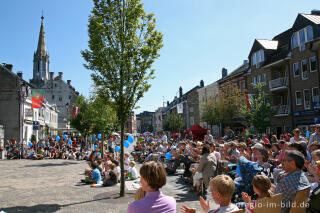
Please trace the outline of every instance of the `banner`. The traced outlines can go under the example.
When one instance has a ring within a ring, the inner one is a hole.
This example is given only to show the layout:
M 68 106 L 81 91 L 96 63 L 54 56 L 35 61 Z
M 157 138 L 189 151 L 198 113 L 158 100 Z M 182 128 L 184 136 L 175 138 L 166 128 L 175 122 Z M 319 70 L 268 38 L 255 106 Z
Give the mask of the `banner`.
M 33 89 L 32 92 L 32 108 L 42 108 L 44 99 L 45 91 L 41 89 Z
M 245 94 L 247 106 L 250 111 L 252 109 L 253 95 L 251 94 Z
M 81 107 L 73 107 L 72 114 L 72 118 L 75 118 L 80 112 Z
M 178 114 L 182 114 L 183 112 L 183 103 L 179 103 L 177 106 L 177 112 Z

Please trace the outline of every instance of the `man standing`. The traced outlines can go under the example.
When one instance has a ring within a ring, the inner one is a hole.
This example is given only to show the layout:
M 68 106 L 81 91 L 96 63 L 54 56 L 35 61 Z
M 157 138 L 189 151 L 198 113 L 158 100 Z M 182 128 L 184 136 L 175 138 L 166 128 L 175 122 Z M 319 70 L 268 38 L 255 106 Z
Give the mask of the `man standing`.
M 304 155 L 300 152 L 295 150 L 287 150 L 282 161 L 282 165 L 284 170 L 286 174 L 280 181 L 275 190 L 275 194 L 281 193 L 283 194 L 282 207 L 281 213 L 289 213 L 292 202 L 297 192 L 304 189 L 308 188 L 310 186 L 309 182 L 302 169 L 304 165 L 305 161 Z
M 310 137 L 308 144 L 308 148 L 312 142 L 316 141 L 320 141 L 320 124 L 316 124 L 316 128 L 315 133 L 313 133 Z
M 167 142 L 167 136 L 163 130 L 162 135 L 161 141 L 163 142 Z
M 211 135 L 211 131 L 209 130 L 207 130 L 207 134 L 205 136 L 205 141 L 209 143 L 212 143 L 213 141 L 213 136 Z

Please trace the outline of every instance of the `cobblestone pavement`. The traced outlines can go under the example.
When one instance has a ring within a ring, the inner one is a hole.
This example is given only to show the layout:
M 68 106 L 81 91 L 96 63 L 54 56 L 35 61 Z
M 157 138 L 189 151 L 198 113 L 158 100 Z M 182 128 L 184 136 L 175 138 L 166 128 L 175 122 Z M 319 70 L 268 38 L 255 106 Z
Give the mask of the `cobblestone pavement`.
M 10 213 L 13 212 L 61 212 L 104 212 L 109 213 L 126 212 L 128 203 L 133 201 L 133 194 L 128 194 L 123 198 L 118 198 L 120 186 L 97 188 L 92 188 L 88 185 L 83 185 L 79 182 L 83 177 L 84 169 L 88 167 L 86 161 L 66 160 L 56 160 L 46 159 L 44 160 L 0 160 L 0 210 Z M 177 202 L 177 212 L 180 212 L 180 208 L 183 204 L 192 207 L 197 208 L 199 212 L 203 212 L 199 204 L 198 197 L 187 191 L 189 187 L 176 175 L 168 177 L 166 186 L 162 190 L 166 195 L 173 196 Z

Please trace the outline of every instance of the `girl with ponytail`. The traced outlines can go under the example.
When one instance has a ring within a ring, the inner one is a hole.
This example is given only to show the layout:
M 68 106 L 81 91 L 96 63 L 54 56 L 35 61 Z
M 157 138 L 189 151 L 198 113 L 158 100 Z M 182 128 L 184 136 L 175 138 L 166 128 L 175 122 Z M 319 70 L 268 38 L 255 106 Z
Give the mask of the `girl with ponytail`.
M 266 197 L 271 197 L 272 195 L 272 184 L 270 180 L 267 176 L 263 175 L 257 175 L 253 177 L 252 183 L 254 191 L 258 196 L 257 200 Z M 242 197 L 246 205 L 245 209 L 246 213 L 254 213 L 255 200 L 251 200 L 251 196 L 244 192 L 242 192 Z

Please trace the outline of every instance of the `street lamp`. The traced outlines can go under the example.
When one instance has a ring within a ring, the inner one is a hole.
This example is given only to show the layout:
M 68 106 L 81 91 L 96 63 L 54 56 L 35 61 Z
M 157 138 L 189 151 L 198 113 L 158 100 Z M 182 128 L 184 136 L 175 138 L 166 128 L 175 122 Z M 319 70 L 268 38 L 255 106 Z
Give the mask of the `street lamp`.
M 22 146 L 22 153 L 21 155 L 23 159 L 24 157 L 24 143 L 23 145 L 24 140 L 23 136 L 24 136 L 24 103 L 26 100 L 28 96 L 28 87 L 25 82 L 22 82 L 20 85 L 20 92 L 19 90 L 20 96 L 20 102 L 21 115 L 20 124 L 21 127 L 20 132 L 20 143 Z

